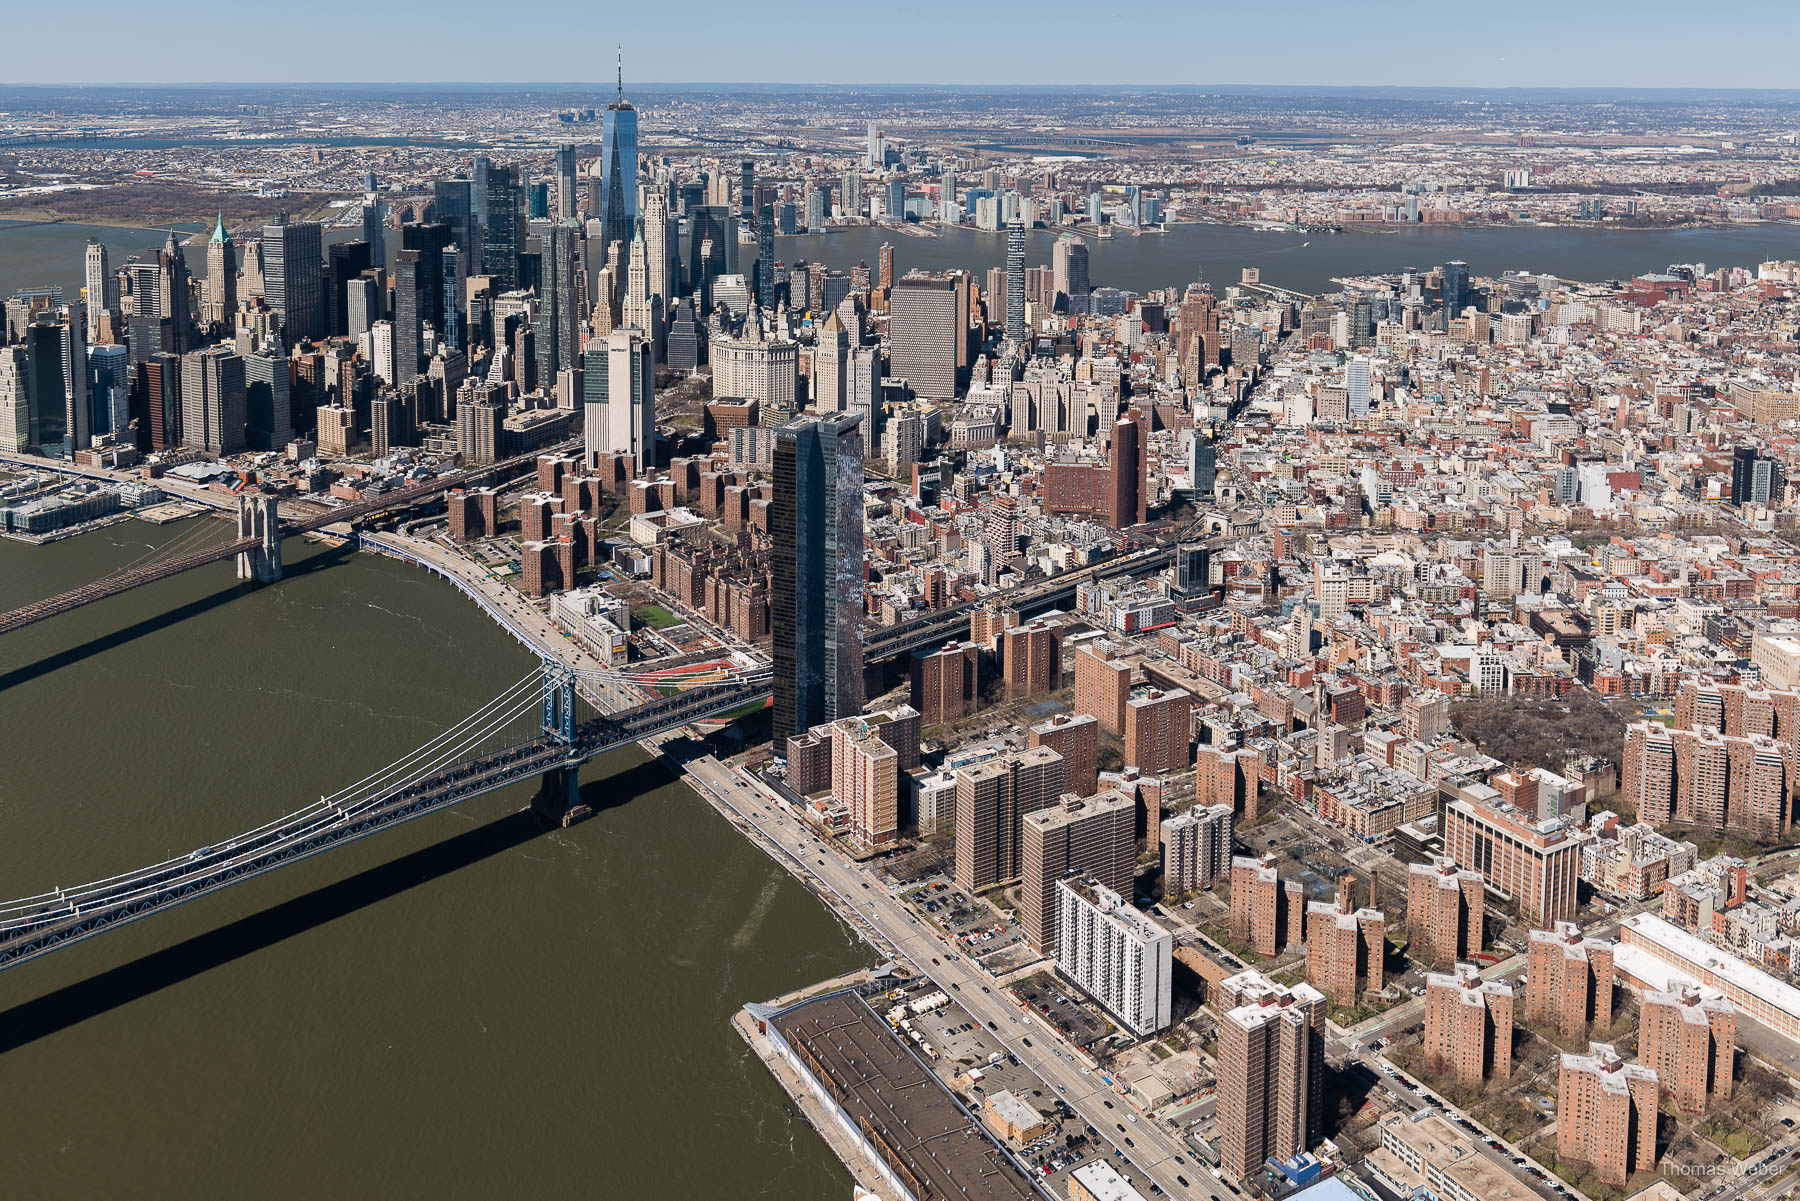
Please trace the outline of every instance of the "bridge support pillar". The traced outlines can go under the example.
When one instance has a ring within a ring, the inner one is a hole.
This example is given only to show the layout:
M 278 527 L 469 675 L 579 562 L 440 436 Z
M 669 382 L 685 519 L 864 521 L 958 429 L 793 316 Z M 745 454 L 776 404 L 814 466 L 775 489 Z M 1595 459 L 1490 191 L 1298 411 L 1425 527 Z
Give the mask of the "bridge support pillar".
M 248 551 L 240 552 L 237 558 L 238 579 L 267 583 L 278 581 L 282 576 L 281 539 L 276 497 L 258 494 L 240 495 L 237 519 L 239 538 L 258 538 L 261 545 Z
M 574 740 L 576 691 L 574 672 L 555 661 L 546 659 L 543 664 L 542 685 L 542 722 L 545 734 L 553 740 L 568 745 Z
M 570 816 L 580 804 L 579 795 L 579 765 L 551 769 L 540 777 L 540 786 L 531 803 L 532 810 L 548 825 L 568 825 Z

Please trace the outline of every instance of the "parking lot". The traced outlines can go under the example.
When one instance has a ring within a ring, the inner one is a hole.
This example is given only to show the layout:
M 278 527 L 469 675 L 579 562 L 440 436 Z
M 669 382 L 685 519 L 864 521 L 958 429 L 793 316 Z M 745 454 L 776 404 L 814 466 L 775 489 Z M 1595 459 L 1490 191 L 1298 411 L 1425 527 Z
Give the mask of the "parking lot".
M 992 975 L 1000 975 L 1031 962 L 1038 957 L 1025 940 L 1022 929 L 1015 920 L 999 913 L 984 902 L 972 900 L 953 884 L 941 878 L 929 877 L 903 895 L 964 954 L 974 960 Z
M 1010 991 L 1023 1002 L 1035 1017 L 1056 1029 L 1067 1039 L 1084 1049 L 1104 1038 L 1111 1032 L 1111 1026 L 1097 1005 L 1078 997 L 1071 991 L 1058 984 L 1053 977 L 1046 974 L 1032 977 L 1013 986 Z

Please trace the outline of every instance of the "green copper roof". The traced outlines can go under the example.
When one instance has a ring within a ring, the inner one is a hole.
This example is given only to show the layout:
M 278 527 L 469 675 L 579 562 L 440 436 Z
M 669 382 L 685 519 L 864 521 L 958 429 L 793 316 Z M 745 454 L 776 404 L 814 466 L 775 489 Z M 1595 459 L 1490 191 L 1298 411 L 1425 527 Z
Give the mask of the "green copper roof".
M 223 224 L 222 211 L 219 211 L 217 219 L 217 223 L 210 239 L 210 243 L 229 243 L 231 239 Z

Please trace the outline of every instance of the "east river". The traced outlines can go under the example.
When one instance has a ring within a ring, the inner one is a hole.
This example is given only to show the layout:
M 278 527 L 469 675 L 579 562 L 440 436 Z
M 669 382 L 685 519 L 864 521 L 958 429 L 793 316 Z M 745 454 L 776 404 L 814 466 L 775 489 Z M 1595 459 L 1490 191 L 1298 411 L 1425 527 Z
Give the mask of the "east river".
M 735 1008 L 874 961 L 832 913 L 662 767 L 634 748 L 589 765 L 582 792 L 598 816 L 568 830 L 545 831 L 523 808 L 531 790 L 518 787 L 385 832 L 0 973 L 0 1192 L 30 1198 L 607 1197 L 848 1198 L 852 1180 L 727 1023 Z M 229 563 L 188 573 L 0 638 L 0 897 L 13 898 L 111 875 L 207 845 L 359 780 L 455 722 L 532 669 L 534 661 L 470 602 L 437 578 L 395 562 L 288 540 L 288 578 L 264 589 L 237 586 Z M 0 610 L 98 578 L 188 529 L 129 522 L 42 548 L 0 541 Z

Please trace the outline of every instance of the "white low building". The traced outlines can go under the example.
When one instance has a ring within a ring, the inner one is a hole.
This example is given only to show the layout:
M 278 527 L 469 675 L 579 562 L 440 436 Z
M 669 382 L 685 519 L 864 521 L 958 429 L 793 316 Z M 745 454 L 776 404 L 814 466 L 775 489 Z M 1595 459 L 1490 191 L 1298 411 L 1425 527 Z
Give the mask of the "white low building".
M 629 604 L 623 599 L 609 594 L 599 585 L 552 594 L 550 615 L 563 629 L 590 649 L 610 667 L 627 661 L 630 624 Z

